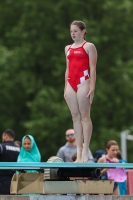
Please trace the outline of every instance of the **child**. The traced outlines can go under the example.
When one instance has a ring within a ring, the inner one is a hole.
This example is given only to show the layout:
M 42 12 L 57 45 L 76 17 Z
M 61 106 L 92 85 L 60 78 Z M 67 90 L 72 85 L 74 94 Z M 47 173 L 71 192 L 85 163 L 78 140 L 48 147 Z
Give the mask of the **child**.
M 108 142 L 106 146 L 106 151 L 107 151 L 106 155 L 99 158 L 98 163 L 118 163 L 118 159 L 116 159 L 116 155 L 118 151 L 119 147 L 116 141 L 112 140 L 108 141 Z M 114 182 L 113 195 L 119 195 L 119 188 L 117 183 L 112 177 L 110 178 L 109 172 L 111 172 L 109 171 L 113 169 L 103 169 L 101 172 L 101 176 L 102 174 L 101 179 L 104 180 L 108 180 L 112 179 L 116 182 Z

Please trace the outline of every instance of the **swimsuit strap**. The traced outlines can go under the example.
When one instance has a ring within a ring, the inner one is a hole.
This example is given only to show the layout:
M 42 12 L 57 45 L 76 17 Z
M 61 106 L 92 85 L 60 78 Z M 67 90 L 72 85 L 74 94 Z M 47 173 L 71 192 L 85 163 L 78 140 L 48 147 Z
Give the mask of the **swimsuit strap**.
M 86 40 L 82 45 L 83 46 L 79 46 L 82 47 L 85 45 L 86 42 L 87 44 Z M 69 50 L 73 44 L 72 43 L 68 49 Z M 80 47 L 78 47 L 78 48 L 79 48 Z
M 68 49 L 67 51 L 71 48 L 72 44 L 71 44 Z
M 111 163 L 116 163 L 116 162 L 111 160 L 107 158 L 105 158 L 106 160 L 106 162 Z
M 110 160 L 109 159 L 105 157 L 106 163 L 110 163 Z
M 86 42 L 87 44 L 86 40 L 82 45 L 81 47 L 83 47 L 85 44 Z

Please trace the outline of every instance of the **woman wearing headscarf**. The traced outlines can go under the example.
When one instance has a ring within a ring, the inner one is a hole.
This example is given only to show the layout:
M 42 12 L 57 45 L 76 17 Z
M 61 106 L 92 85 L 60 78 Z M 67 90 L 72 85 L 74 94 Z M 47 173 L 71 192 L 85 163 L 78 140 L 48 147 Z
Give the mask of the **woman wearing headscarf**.
M 25 135 L 22 139 L 22 143 L 20 153 L 18 157 L 17 162 L 23 162 L 27 163 L 28 162 L 40 162 L 41 160 L 41 156 L 39 150 L 33 137 L 34 136 L 29 135 Z M 20 172 L 20 176 L 16 176 L 15 178 L 15 182 L 16 181 L 16 177 L 17 177 L 17 181 L 18 183 L 16 184 L 19 184 L 19 181 L 21 181 L 21 175 L 23 176 L 23 172 L 22 175 Z M 37 193 L 38 195 L 38 189 L 34 194 L 34 192 L 31 194 L 32 193 L 27 194 L 27 190 L 26 193 L 23 193 L 22 191 L 22 195 L 31 195 L 35 195 Z M 33 172 L 37 173 L 37 170 L 32 170 L 33 169 L 29 170 L 26 170 L 26 172 L 35 173 Z M 20 189 L 20 191 L 26 187 L 30 185 L 27 185 Z M 16 174 L 19 174 L 19 171 L 16 171 Z M 31 176 L 34 176 L 32 173 Z M 31 182 L 28 179 L 29 183 Z M 25 174 L 24 172 L 24 175 L 26 178 Z M 34 177 L 36 178 L 36 176 Z M 34 179 L 36 180 L 38 179 Z M 11 187 L 12 189 L 12 186 Z
M 41 160 L 41 156 L 39 150 L 33 137 L 34 136 L 28 135 L 27 135 L 23 137 L 22 140 L 22 145 L 19 156 L 18 157 L 17 162 L 40 162 Z

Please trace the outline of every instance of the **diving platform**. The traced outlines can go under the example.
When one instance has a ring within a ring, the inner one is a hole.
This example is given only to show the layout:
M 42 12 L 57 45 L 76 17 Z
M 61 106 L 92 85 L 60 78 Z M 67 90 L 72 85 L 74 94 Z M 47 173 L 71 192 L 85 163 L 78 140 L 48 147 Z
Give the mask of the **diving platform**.
M 23 162 L 19 163 L 15 162 L 0 162 L 0 169 L 12 169 L 17 170 L 22 169 L 27 170 L 31 169 L 34 170 L 39 170 L 47 168 L 122 168 L 133 169 L 133 163 L 83 163 L 65 162 L 33 162 Z
M 10 170 L 14 170 L 14 175 L 12 179 L 10 191 L 10 195 L 15 195 L 30 194 L 39 195 L 40 199 L 42 195 L 49 195 L 46 197 L 50 198 L 50 196 L 57 195 L 59 200 L 59 195 L 63 195 L 63 200 L 68 198 L 69 194 L 71 196 L 71 200 L 76 198 L 77 200 L 84 199 L 86 200 L 86 196 L 84 196 L 89 194 L 88 199 L 94 195 L 105 194 L 110 196 L 113 192 L 114 182 L 113 180 L 100 180 L 100 173 L 101 169 L 106 168 L 124 168 L 133 169 L 133 163 L 89 163 L 55 162 L 34 162 L 28 163 L 6 162 L 0 162 L 0 169 Z M 15 174 L 16 170 L 20 173 Z M 53 199 L 56 200 L 56 198 Z

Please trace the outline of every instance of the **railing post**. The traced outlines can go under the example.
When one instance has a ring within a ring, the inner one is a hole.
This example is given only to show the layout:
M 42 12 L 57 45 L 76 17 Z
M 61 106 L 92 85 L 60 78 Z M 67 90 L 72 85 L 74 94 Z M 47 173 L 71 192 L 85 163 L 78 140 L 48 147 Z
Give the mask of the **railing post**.
M 121 132 L 121 146 L 122 158 L 127 160 L 127 140 L 126 142 L 127 138 L 127 137 L 130 132 L 129 130 L 125 130 Z

